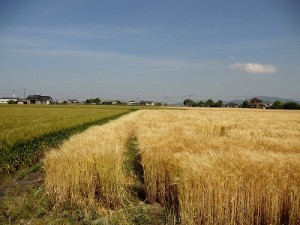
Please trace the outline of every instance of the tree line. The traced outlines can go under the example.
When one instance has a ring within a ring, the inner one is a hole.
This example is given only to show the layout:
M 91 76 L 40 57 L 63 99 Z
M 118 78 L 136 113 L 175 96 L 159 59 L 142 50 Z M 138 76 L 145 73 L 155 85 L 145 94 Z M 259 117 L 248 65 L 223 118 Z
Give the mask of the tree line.
M 223 101 L 221 100 L 217 100 L 219 101 L 215 102 L 211 99 L 206 100 L 208 101 L 204 101 L 194 102 L 193 100 L 189 99 L 185 99 L 183 103 L 185 106 L 194 107 L 222 107 L 223 103 Z
M 185 106 L 192 107 L 222 107 L 223 105 L 223 101 L 221 100 L 217 100 L 219 101 L 215 102 L 211 99 L 209 99 L 206 101 L 201 101 L 197 102 L 190 99 L 185 99 L 183 103 Z M 274 109 L 286 109 L 295 110 L 300 109 L 300 104 L 299 104 L 295 102 L 290 102 L 282 103 L 281 101 L 277 100 L 273 103 L 273 104 L 271 108 Z M 248 108 L 249 106 L 249 101 L 245 100 L 239 107 L 244 108 Z
M 87 104 L 100 104 L 101 102 L 100 98 L 95 98 L 93 99 L 88 99 L 84 102 Z
M 295 102 L 289 102 L 283 103 L 278 100 L 274 102 L 272 108 L 277 109 L 300 109 L 300 104 L 299 104 Z

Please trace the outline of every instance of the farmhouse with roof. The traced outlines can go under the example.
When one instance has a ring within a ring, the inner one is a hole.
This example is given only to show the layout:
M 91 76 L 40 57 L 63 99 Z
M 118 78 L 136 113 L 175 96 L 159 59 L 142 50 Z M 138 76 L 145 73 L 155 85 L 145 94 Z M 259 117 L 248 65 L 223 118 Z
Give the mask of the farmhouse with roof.
M 225 104 L 222 106 L 229 108 L 238 108 L 239 106 L 239 105 L 233 102 L 230 102 Z
M 253 98 L 249 100 L 249 108 L 262 108 L 263 102 L 263 101 L 257 98 Z
M 269 109 L 272 107 L 273 103 L 269 101 L 267 101 L 265 102 L 257 98 L 253 98 L 249 100 L 249 108 L 254 108 Z
M 48 105 L 53 103 L 53 99 L 49 96 L 35 95 L 30 95 L 24 100 L 26 100 L 25 104 L 44 104 Z

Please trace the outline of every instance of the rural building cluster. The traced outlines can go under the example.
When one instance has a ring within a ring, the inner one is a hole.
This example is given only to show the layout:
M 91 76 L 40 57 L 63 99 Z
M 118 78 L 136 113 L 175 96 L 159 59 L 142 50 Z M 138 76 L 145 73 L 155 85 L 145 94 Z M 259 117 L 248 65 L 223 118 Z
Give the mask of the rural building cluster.
M 23 98 L 23 99 L 16 97 L 4 97 L 0 98 L 0 103 L 11 104 L 44 104 L 48 105 L 53 103 L 53 99 L 49 96 L 35 95 L 30 95 L 26 98 Z
M 261 99 L 257 98 L 253 98 L 248 101 L 247 109 L 248 108 L 254 108 L 267 109 L 271 109 L 273 105 L 273 102 L 269 101 L 262 101 Z M 223 104 L 223 107 L 232 108 L 236 108 L 243 107 L 243 105 L 242 104 L 238 104 L 231 102 Z
M 156 106 L 163 106 L 167 105 L 166 103 L 162 102 L 146 101 L 144 100 L 140 101 L 136 101 L 132 100 L 127 102 L 126 101 L 114 100 L 106 100 L 102 101 L 98 98 L 94 99 L 88 99 L 85 101 L 80 101 L 75 99 L 69 100 L 58 100 L 54 101 L 51 96 L 35 95 L 30 95 L 27 97 L 22 99 L 17 97 L 1 97 L 0 100 L 0 104 L 37 104 L 41 105 L 60 104 L 76 104 L 107 105 L 135 105 Z
M 12 97 L 4 97 L 0 98 L 0 104 L 35 104 L 39 105 L 62 104 L 78 104 L 101 105 L 128 105 L 132 106 L 136 105 L 145 106 L 167 106 L 168 104 L 164 102 L 147 101 L 145 100 L 138 101 L 132 100 L 128 101 L 112 100 L 102 100 L 102 102 L 99 98 L 89 99 L 85 100 L 87 101 L 82 101 L 74 99 L 70 100 L 58 100 L 54 101 L 52 97 L 48 96 L 40 95 L 30 95 L 27 97 L 22 99 L 14 96 Z M 236 102 L 232 101 L 228 102 L 224 102 L 221 100 L 215 102 L 211 99 L 209 99 L 205 102 L 202 101 L 196 102 L 190 99 L 185 99 L 183 104 L 188 107 L 213 107 L 236 108 L 245 108 L 268 109 L 300 109 L 300 104 L 293 102 L 287 102 L 283 103 L 278 100 L 274 101 L 264 101 L 258 97 L 254 97 L 253 99 L 247 100 L 240 104 Z M 177 107 L 181 105 L 176 104 Z

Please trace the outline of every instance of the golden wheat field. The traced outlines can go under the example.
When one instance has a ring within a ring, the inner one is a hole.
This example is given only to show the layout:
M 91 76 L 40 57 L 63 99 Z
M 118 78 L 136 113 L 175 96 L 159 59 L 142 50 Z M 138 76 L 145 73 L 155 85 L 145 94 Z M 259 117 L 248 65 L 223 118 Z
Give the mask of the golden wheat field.
M 158 202 L 166 208 L 167 224 L 300 224 L 300 113 L 296 111 L 285 111 L 234 109 L 189 109 L 187 110 L 142 110 L 129 114 L 102 126 L 93 127 L 83 133 L 74 136 L 60 147 L 49 152 L 44 159 L 45 177 L 45 187 L 50 198 L 56 205 L 93 206 L 109 209 L 116 209 L 125 207 L 130 194 L 127 190 L 131 180 L 124 170 L 125 153 L 132 137 L 136 138 L 141 163 L 143 167 L 143 185 L 148 203 Z

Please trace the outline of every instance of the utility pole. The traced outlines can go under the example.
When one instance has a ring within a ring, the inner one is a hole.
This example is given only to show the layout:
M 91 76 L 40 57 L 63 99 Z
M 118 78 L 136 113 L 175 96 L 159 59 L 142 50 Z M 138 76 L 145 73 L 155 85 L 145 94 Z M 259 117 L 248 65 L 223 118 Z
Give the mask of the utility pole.
M 24 100 L 25 98 L 25 88 L 23 88 L 24 94 Z

